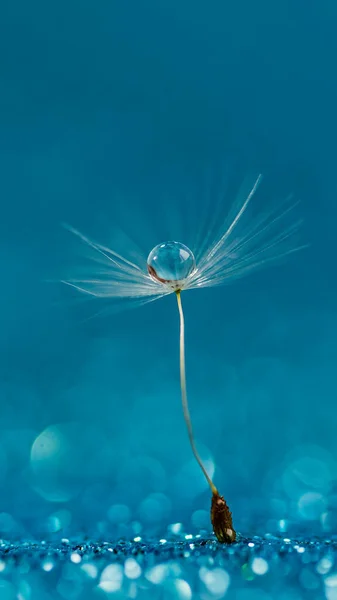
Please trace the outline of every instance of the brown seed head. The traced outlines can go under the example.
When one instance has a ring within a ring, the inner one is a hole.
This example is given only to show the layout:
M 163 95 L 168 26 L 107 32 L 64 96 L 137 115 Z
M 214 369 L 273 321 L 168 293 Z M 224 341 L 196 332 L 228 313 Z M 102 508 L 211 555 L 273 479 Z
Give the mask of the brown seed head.
M 233 527 L 231 513 L 224 499 L 224 497 L 220 496 L 218 492 L 214 492 L 212 497 L 211 510 L 211 520 L 214 532 L 219 542 L 228 544 L 234 542 L 236 538 L 236 533 Z

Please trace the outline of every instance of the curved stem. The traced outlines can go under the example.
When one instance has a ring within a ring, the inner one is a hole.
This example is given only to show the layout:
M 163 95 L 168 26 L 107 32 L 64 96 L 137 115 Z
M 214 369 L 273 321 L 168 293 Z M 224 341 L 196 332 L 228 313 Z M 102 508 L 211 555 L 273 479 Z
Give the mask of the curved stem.
M 185 352 L 185 331 L 184 316 L 181 299 L 181 292 L 179 289 L 176 293 L 180 318 L 180 372 L 181 394 L 184 418 L 187 427 L 189 439 L 193 454 L 199 465 L 210 487 L 213 494 L 217 494 L 218 492 L 210 477 L 207 472 L 205 467 L 197 451 L 194 439 L 192 426 L 187 399 L 186 384 Z

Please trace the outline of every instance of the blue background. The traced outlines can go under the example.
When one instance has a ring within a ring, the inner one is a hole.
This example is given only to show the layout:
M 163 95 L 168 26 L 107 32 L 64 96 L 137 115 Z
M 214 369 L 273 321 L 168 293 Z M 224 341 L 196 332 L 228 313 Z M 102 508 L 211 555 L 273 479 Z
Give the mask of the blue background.
M 178 314 L 172 297 L 138 309 L 87 320 L 90 313 L 56 282 L 76 263 L 76 241 L 60 227 L 63 220 L 104 242 L 106 229 L 119 227 L 147 252 L 162 238 L 168 224 L 161 211 L 166 206 L 174 224 L 212 218 L 212 182 L 219 192 L 223 169 L 235 178 L 253 169 L 265 173 L 265 204 L 291 193 L 301 201 L 296 213 L 304 219 L 300 237 L 310 247 L 278 266 L 273 266 L 226 287 L 185 293 L 189 398 L 198 446 L 209 467 L 215 464 L 215 482 L 229 502 L 237 529 L 246 533 L 298 531 L 329 532 L 336 526 L 337 487 L 336 438 L 337 330 L 335 264 L 337 84 L 335 75 L 337 8 L 333 1 L 227 2 L 155 1 L 26 3 L 2 2 L 0 24 L 1 279 L 0 344 L 0 533 L 5 537 L 71 535 L 82 531 L 95 536 L 162 535 L 169 523 L 182 522 L 186 530 L 208 529 L 209 490 L 191 456 L 180 405 L 178 362 Z M 184 198 L 193 196 L 192 208 Z

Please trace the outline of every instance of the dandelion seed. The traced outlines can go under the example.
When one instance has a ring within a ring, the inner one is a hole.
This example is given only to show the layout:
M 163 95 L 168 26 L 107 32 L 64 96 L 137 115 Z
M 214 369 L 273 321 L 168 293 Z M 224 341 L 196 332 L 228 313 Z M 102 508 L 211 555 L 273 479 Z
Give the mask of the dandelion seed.
M 141 257 L 137 261 L 126 257 L 112 249 L 90 239 L 71 227 L 66 227 L 77 236 L 94 252 L 90 257 L 95 263 L 93 275 L 64 280 L 64 283 L 91 298 L 131 300 L 133 304 L 144 304 L 174 293 L 177 299 L 180 323 L 180 379 L 182 406 L 190 444 L 193 454 L 203 473 L 212 492 L 211 513 L 211 520 L 216 537 L 220 543 L 233 543 L 237 537 L 232 522 L 232 516 L 224 497 L 220 495 L 198 453 L 195 442 L 189 410 L 186 387 L 185 348 L 185 326 L 181 295 L 181 291 L 221 285 L 243 276 L 261 267 L 268 262 L 274 261 L 300 249 L 293 244 L 293 237 L 299 228 L 300 222 L 291 220 L 293 205 L 286 201 L 282 209 L 248 218 L 248 209 L 261 180 L 260 175 L 247 190 L 246 184 L 242 187 L 233 211 L 229 215 L 228 221 L 211 242 L 209 233 L 205 236 L 202 244 L 192 250 L 179 241 L 168 241 L 160 243 L 152 249 L 147 258 Z

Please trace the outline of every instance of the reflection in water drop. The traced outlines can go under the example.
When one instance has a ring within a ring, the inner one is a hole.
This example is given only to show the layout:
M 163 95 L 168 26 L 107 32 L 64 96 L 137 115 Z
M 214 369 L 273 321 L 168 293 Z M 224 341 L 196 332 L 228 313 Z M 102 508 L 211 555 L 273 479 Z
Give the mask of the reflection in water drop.
M 150 253 L 147 260 L 148 270 L 150 275 L 153 280 L 166 285 L 175 289 L 183 288 L 185 280 L 196 270 L 196 264 L 194 256 L 191 250 L 182 243 L 174 241 L 170 241 L 157 245 Z

